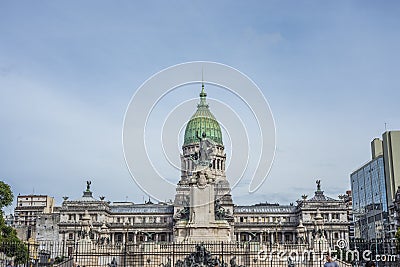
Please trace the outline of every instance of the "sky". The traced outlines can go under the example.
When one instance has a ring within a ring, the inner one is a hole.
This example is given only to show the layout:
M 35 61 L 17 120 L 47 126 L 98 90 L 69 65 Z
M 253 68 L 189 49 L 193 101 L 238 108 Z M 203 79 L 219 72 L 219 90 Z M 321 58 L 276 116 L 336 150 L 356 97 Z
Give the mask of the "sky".
M 275 159 L 267 180 L 256 193 L 248 194 L 246 185 L 234 187 L 232 194 L 235 204 L 252 204 L 265 201 L 286 204 L 296 201 L 303 194 L 312 195 L 315 190 L 315 180 L 319 179 L 326 194 L 335 198 L 350 188 L 349 174 L 370 159 L 370 141 L 387 130 L 400 130 L 399 106 L 400 18 L 400 3 L 395 1 L 181 1 L 0 1 L 0 179 L 10 184 L 15 195 L 36 193 L 53 196 L 60 206 L 63 197 L 79 198 L 86 186 L 86 180 L 91 180 L 94 197 L 104 196 L 111 201 L 132 201 L 139 204 L 147 197 L 134 182 L 125 163 L 122 145 L 122 128 L 125 112 L 133 95 L 143 82 L 161 70 L 180 63 L 194 61 L 210 61 L 223 63 L 243 72 L 258 85 L 268 102 L 275 120 L 276 134 L 276 148 Z M 196 98 L 199 92 L 192 86 L 185 97 Z M 218 92 L 213 98 L 230 103 L 230 98 L 218 99 Z M 4 210 L 11 214 L 12 206 Z

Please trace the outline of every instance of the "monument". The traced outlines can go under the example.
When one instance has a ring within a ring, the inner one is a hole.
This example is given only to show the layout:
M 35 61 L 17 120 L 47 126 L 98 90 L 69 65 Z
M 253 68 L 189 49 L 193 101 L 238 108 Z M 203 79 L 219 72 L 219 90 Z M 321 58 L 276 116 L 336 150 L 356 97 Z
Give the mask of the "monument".
M 231 241 L 230 230 L 231 228 L 227 220 L 227 215 L 219 200 L 215 198 L 215 188 L 216 178 L 211 170 L 214 153 L 214 142 L 210 139 L 208 139 L 204 131 L 200 136 L 197 132 L 197 137 L 199 140 L 199 151 L 194 153 L 191 159 L 194 166 L 194 170 L 189 176 L 188 182 L 190 190 L 189 196 L 190 206 L 183 209 L 176 218 L 177 221 L 174 228 L 175 234 L 175 241 L 180 242 L 186 241 L 190 242 L 217 241 Z

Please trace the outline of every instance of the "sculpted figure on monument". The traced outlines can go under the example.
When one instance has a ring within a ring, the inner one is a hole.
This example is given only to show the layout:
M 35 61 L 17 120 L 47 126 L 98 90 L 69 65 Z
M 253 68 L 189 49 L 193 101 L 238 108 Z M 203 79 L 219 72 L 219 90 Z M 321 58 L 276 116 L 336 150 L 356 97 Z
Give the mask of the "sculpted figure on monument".
M 214 210 L 215 214 L 215 219 L 218 220 L 232 219 L 233 218 L 229 211 L 230 210 L 226 211 L 225 209 L 221 204 L 219 199 L 218 198 L 215 202 Z
M 199 150 L 198 154 L 197 152 L 191 155 L 190 159 L 193 163 L 195 167 L 195 171 L 198 171 L 206 168 L 211 166 L 211 154 L 212 154 L 214 150 L 213 149 L 215 145 L 213 141 L 210 139 L 206 137 L 206 133 L 204 131 L 201 136 L 200 136 L 197 131 L 197 137 L 199 140 Z
M 221 220 L 225 219 L 226 215 L 226 211 L 225 210 L 220 203 L 220 201 L 218 198 L 215 202 L 215 219 L 217 220 Z
M 206 173 L 202 172 L 199 172 L 198 174 L 197 183 L 199 186 L 203 186 L 207 184 L 208 180 L 207 178 L 208 178 Z
M 196 251 L 191 253 L 189 254 L 191 255 L 186 256 L 184 260 L 178 260 L 175 265 L 175 267 L 197 267 L 195 266 L 201 267 L 199 266 L 211 267 L 218 266 L 227 267 L 229 266 L 225 263 L 221 262 L 221 260 L 216 257 L 213 257 L 211 253 L 207 251 L 203 243 L 199 244 L 198 243 L 195 247 Z
M 179 220 L 189 220 L 190 210 L 190 208 L 188 207 L 184 207 L 183 209 L 177 212 L 174 219 Z
M 210 139 L 206 138 L 206 134 L 204 131 L 200 137 L 197 131 L 197 138 L 198 138 L 200 143 L 199 146 L 199 157 L 200 163 L 203 163 L 205 167 L 206 166 L 209 166 L 211 159 L 210 155 L 213 151 L 214 144 Z

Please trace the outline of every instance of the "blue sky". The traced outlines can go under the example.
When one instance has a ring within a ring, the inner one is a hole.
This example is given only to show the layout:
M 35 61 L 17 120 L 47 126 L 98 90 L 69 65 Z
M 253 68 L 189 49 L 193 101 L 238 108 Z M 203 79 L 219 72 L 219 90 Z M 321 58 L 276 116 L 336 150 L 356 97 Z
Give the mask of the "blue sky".
M 39 193 L 53 195 L 60 204 L 62 196 L 79 197 L 87 179 L 91 180 L 95 196 L 104 195 L 111 200 L 127 200 L 141 202 L 144 195 L 132 181 L 123 158 L 121 136 L 124 113 L 135 90 L 150 76 L 166 67 L 183 62 L 201 60 L 220 62 L 238 69 L 250 77 L 262 90 L 271 107 L 276 123 L 277 149 L 274 165 L 266 182 L 256 194 L 249 195 L 239 188 L 234 193 L 234 202 L 242 204 L 263 201 L 288 203 L 296 200 L 303 194 L 313 194 L 316 179 L 321 179 L 323 189 L 334 198 L 349 188 L 349 174 L 370 158 L 369 142 L 385 130 L 385 121 L 389 130 L 400 129 L 399 107 L 400 17 L 400 4 L 396 1 L 236 1 L 148 1 L 144 2 L 124 1 L 0 1 L 0 178 L 11 185 L 15 194 Z

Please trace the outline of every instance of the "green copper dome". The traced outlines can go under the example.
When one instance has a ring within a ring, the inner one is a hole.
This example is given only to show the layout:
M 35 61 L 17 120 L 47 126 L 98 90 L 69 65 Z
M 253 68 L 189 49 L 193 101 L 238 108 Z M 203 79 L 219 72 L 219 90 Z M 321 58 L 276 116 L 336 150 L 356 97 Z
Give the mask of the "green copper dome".
M 200 143 L 197 135 L 201 136 L 203 132 L 207 135 L 205 136 L 218 144 L 223 146 L 222 138 L 222 134 L 220 126 L 218 122 L 214 116 L 209 109 L 209 107 L 206 101 L 206 97 L 207 95 L 204 90 L 204 83 L 202 86 L 202 90 L 200 94 L 200 102 L 197 107 L 197 110 L 191 118 L 188 123 L 185 130 L 184 142 L 183 146 L 193 143 Z

